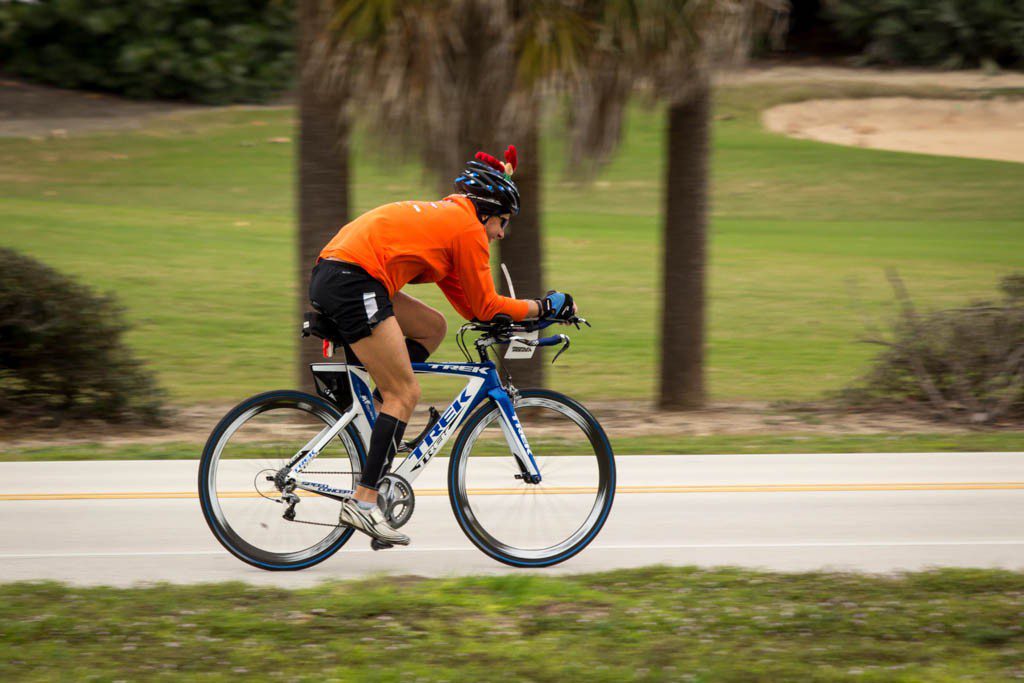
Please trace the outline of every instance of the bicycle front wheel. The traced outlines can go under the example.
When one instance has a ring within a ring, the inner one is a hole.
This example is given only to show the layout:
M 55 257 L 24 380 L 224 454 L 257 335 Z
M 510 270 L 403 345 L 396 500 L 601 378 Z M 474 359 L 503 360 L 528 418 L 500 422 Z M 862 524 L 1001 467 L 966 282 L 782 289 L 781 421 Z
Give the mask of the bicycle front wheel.
M 275 478 L 298 452 L 310 447 L 313 440 L 342 417 L 334 405 L 318 397 L 295 391 L 274 391 L 248 398 L 228 413 L 214 429 L 203 452 L 199 470 L 199 493 L 204 517 L 219 542 L 237 558 L 266 570 L 294 570 L 312 566 L 336 552 L 353 534 L 353 528 L 338 526 L 340 501 L 300 490 L 290 519 L 284 515 L 288 509 Z M 363 445 L 355 427 L 350 424 L 325 446 L 313 462 L 303 472 L 301 476 L 337 489 L 353 490 L 365 459 Z
M 609 515 L 615 492 L 615 465 L 611 446 L 599 423 L 584 407 L 562 394 L 544 390 L 523 390 L 514 407 L 543 479 L 539 484 L 528 484 L 515 476 L 521 474 L 501 428 L 498 407 L 490 402 L 469 417 L 452 450 L 449 467 L 449 496 L 456 519 L 471 542 L 494 559 L 516 567 L 546 567 L 565 561 L 580 552 L 595 538 Z

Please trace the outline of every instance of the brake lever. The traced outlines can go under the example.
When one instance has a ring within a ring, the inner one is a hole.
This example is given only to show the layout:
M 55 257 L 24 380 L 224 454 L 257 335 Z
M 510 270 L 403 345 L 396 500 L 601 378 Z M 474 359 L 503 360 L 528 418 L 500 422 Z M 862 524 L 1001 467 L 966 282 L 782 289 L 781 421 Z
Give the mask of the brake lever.
M 580 329 L 580 323 L 585 324 L 588 328 L 593 326 L 585 319 L 580 317 L 576 317 L 572 322 L 577 327 L 575 328 Z
M 553 365 L 560 355 L 570 347 L 570 338 L 566 335 L 559 335 L 564 341 L 562 346 L 556 353 L 552 359 L 551 364 Z

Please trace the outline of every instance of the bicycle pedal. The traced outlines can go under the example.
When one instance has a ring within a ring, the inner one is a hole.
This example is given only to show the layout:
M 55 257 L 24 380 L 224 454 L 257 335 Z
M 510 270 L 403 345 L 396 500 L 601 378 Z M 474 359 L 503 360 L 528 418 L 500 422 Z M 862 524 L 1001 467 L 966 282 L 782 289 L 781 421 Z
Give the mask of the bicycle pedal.
M 370 543 L 372 550 L 376 551 L 388 549 L 394 547 L 392 544 L 373 538 Z

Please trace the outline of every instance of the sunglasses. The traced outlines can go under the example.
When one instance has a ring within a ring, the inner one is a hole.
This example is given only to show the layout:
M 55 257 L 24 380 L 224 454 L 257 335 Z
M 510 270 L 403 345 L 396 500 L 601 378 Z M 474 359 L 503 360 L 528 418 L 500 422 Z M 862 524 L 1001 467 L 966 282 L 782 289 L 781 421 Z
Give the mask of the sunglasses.
M 503 231 L 505 231 L 510 220 L 511 216 L 499 216 L 500 221 L 500 226 Z

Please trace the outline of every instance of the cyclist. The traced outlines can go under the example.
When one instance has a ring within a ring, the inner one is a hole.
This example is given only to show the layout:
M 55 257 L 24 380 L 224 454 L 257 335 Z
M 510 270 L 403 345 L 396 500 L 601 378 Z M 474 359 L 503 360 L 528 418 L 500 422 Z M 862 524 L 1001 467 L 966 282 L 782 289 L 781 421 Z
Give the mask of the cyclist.
M 536 317 L 564 320 L 572 317 L 577 309 L 570 294 L 551 291 L 543 299 L 521 300 L 497 295 L 489 267 L 489 242 L 505 238 L 511 217 L 519 213 L 520 196 L 512 177 L 518 163 L 515 146 L 508 146 L 504 163 L 490 155 L 479 151 L 454 182 L 457 192 L 438 201 L 401 201 L 373 209 L 344 226 L 323 249 L 312 272 L 309 295 L 314 308 L 331 318 L 376 384 L 381 405 L 370 439 L 367 463 L 352 499 L 343 502 L 339 521 L 388 544 L 409 544 L 409 537 L 390 527 L 376 503 L 378 482 L 389 469 L 409 419 L 421 395 L 410 362 L 424 362 L 441 344 L 448 328 L 443 314 L 400 290 L 408 283 L 436 282 L 457 312 L 467 319 L 489 320 L 499 314 L 508 314 L 514 321 Z

